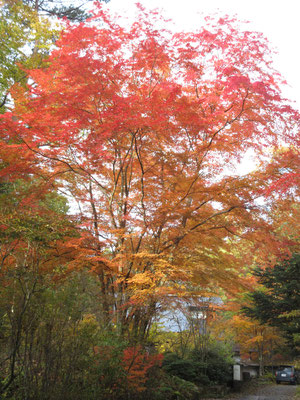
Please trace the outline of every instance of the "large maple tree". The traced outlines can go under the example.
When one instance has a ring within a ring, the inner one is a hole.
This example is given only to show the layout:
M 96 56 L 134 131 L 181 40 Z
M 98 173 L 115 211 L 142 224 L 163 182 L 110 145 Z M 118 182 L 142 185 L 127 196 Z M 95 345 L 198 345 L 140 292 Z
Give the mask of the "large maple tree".
M 139 6 L 139 14 L 130 27 L 121 26 L 117 19 L 99 8 L 91 20 L 76 26 L 68 24 L 44 68 L 28 71 L 32 81 L 27 92 L 15 88 L 15 111 L 1 117 L 3 141 L 8 147 L 12 142 L 29 165 L 34 158 L 34 165 L 45 180 L 74 198 L 78 208 L 79 222 L 84 233 L 80 242 L 82 254 L 71 267 L 87 266 L 98 275 L 102 286 L 102 302 L 107 321 L 116 319 L 125 330 L 130 327 L 140 338 L 146 333 L 158 299 L 175 290 L 185 291 L 186 287 L 214 288 L 219 285 L 233 291 L 242 260 L 231 249 L 244 237 L 256 249 L 269 254 L 278 253 L 280 244 L 272 234 L 266 208 L 257 200 L 263 196 L 271 182 L 285 172 L 286 159 L 266 166 L 271 158 L 268 151 L 294 144 L 299 130 L 299 115 L 282 97 L 280 91 L 281 77 L 273 70 L 267 42 L 260 34 L 240 29 L 237 21 L 227 18 L 206 20 L 206 26 L 194 33 L 170 32 L 163 28 L 165 21 L 155 12 L 148 12 Z M 265 167 L 246 175 L 237 174 L 236 167 L 250 148 Z

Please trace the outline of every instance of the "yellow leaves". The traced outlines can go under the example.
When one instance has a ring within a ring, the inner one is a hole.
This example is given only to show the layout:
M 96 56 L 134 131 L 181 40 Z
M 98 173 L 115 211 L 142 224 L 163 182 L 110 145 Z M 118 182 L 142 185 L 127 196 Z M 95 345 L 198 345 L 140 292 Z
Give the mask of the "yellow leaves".
M 253 344 L 257 344 L 262 343 L 265 339 L 263 335 L 259 335 L 255 336 L 247 340 L 246 343 L 250 345 Z
M 243 316 L 241 315 L 235 315 L 230 322 L 228 320 L 228 327 L 230 326 L 234 333 L 234 338 L 235 342 L 239 343 L 241 350 L 242 355 L 246 356 L 249 352 L 253 352 L 253 350 L 257 354 L 265 355 L 272 354 L 275 345 L 284 345 L 285 340 L 280 332 L 275 328 L 265 325 L 260 324 L 259 322 Z
M 80 322 L 80 327 L 82 328 L 86 326 L 97 326 L 98 328 L 98 324 L 96 318 L 94 314 L 84 314 L 84 315 L 81 321 Z
M 150 287 L 154 285 L 155 281 L 157 278 L 150 272 L 146 272 L 142 273 L 138 273 L 136 274 L 131 278 L 127 280 L 127 283 L 132 286 L 137 288 L 138 287 Z
M 142 260 L 140 259 L 146 260 L 144 259 L 153 260 L 158 259 L 160 256 L 157 254 L 153 254 L 145 252 L 140 252 L 132 255 L 132 258 L 136 260 Z
M 31 28 L 35 34 L 35 39 L 36 47 L 41 50 L 45 50 L 48 52 L 55 41 L 58 38 L 62 28 L 62 23 L 54 22 L 48 19 L 41 16 L 36 16 L 36 18 L 32 18 L 31 23 Z
M 277 317 L 282 318 L 291 319 L 295 318 L 300 317 L 300 311 L 298 308 L 297 310 L 293 310 L 289 312 L 282 313 Z
M 79 321 L 78 328 L 78 334 L 82 337 L 88 342 L 90 346 L 92 346 L 93 340 L 96 336 L 99 331 L 99 324 L 96 319 L 96 316 L 93 314 L 84 314 L 82 320 Z
M 156 274 L 150 271 L 144 272 L 135 274 L 130 278 L 126 281 L 131 292 L 131 301 L 138 303 L 143 302 L 150 296 L 152 297 L 157 295 L 157 289 L 162 283 L 165 276 L 159 270 Z
M 125 280 L 125 277 L 128 270 L 128 265 L 123 265 L 123 271 L 120 277 L 116 280 L 116 284 L 121 285 L 125 283 L 129 290 L 131 301 L 138 303 L 142 303 L 150 297 L 159 299 L 161 302 L 171 294 L 177 293 L 179 296 L 179 292 L 186 293 L 186 288 L 183 282 L 187 280 L 190 275 L 188 274 L 186 270 L 179 268 L 169 262 L 160 255 L 142 252 L 132 256 L 131 272 L 131 276 Z

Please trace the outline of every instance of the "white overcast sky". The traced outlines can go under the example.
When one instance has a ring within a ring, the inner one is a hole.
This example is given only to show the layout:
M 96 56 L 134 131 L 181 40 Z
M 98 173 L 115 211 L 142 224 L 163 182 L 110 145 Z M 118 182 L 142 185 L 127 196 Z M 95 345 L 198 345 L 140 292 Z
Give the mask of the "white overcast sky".
M 179 30 L 190 30 L 197 29 L 200 20 L 199 13 L 209 14 L 218 11 L 224 14 L 235 15 L 242 20 L 247 20 L 251 23 L 248 29 L 263 32 L 270 42 L 278 51 L 278 55 L 274 57 L 275 67 L 287 81 L 290 87 L 285 89 L 284 95 L 292 100 L 296 101 L 296 107 L 300 110 L 300 0 L 232 0 L 140 0 L 139 2 L 148 9 L 159 8 L 164 10 L 164 16 L 171 18 L 175 23 Z M 107 8 L 118 13 L 118 14 L 133 13 L 135 9 L 136 0 L 112 0 L 107 4 Z

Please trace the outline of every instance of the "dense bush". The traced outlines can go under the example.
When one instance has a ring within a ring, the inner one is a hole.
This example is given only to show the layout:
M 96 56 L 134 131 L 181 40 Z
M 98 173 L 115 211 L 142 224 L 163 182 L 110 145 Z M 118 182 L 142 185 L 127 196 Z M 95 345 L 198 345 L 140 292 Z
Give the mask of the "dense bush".
M 121 337 L 116 326 L 105 326 L 101 318 L 101 311 L 95 301 L 95 295 L 99 292 L 97 284 L 87 273 L 76 273 L 69 275 L 68 280 L 54 284 L 37 283 L 24 309 L 22 287 L 16 284 L 0 289 L 2 310 L 7 311 L 0 314 L 0 385 L 1 399 L 10 398 L 16 400 L 89 400 L 93 399 L 104 400 L 138 399 L 146 389 L 146 382 L 151 375 L 150 368 L 159 366 L 161 357 L 155 354 L 150 355 L 140 346 L 134 346 Z M 27 280 L 28 271 L 18 278 L 22 284 Z M 9 309 L 9 304 L 14 304 L 13 311 Z
M 210 382 L 214 384 L 225 384 L 229 382 L 232 378 L 232 361 L 230 357 L 226 354 L 221 346 L 211 346 L 205 354 L 205 357 L 202 356 L 204 355 L 196 350 L 193 351 L 191 356 L 193 360 L 198 366 L 198 371 L 206 375 Z
M 99 286 L 90 274 L 84 272 L 69 274 L 68 278 L 53 283 L 49 276 L 45 275 L 43 279 L 39 278 L 33 287 L 24 306 L 24 286 L 29 290 L 28 280 L 35 271 L 20 270 L 16 276 L 7 274 L 5 284 L 1 287 L 0 314 L 0 389 L 2 399 L 27 400 L 88 400 L 92 399 L 105 400 L 122 400 L 128 398 L 135 400 L 151 400 L 194 399 L 198 398 L 202 387 L 206 387 L 216 383 L 224 383 L 228 379 L 230 366 L 220 349 L 210 348 L 204 358 L 202 353 L 195 350 L 185 359 L 173 353 L 165 354 L 161 369 L 161 357 L 152 350 L 147 352 L 143 346 L 128 342 L 120 333 L 118 327 L 114 325 L 106 326 L 98 302 Z
M 232 378 L 232 363 L 230 359 L 220 351 L 220 349 L 212 347 L 203 355 L 203 353 L 193 349 L 189 358 L 187 359 L 183 359 L 173 353 L 166 354 L 164 359 L 163 366 L 164 370 L 170 375 L 175 376 L 200 386 L 207 386 L 217 384 L 227 384 Z
M 150 392 L 149 400 L 195 400 L 199 398 L 200 391 L 198 387 L 193 383 L 189 381 L 182 379 L 177 376 L 173 376 L 163 373 L 160 378 L 159 386 Z
M 165 371 L 171 375 L 173 375 L 185 380 L 189 381 L 194 382 L 197 380 L 197 367 L 196 363 L 192 360 L 186 359 L 188 360 L 181 359 L 178 357 L 177 359 L 169 360 L 167 357 L 164 361 L 164 367 Z

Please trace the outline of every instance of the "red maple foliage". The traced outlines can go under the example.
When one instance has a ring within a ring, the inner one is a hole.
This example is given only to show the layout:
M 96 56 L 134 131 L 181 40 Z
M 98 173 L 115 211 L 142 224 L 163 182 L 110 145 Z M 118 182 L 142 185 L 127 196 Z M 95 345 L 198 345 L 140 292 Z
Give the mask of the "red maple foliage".
M 163 354 L 153 354 L 151 355 L 142 350 L 141 346 L 134 346 L 134 347 L 125 348 L 122 362 L 126 373 L 127 383 L 129 389 L 133 389 L 137 391 L 143 391 L 145 388 L 145 384 L 147 380 L 147 374 L 148 370 L 154 366 L 161 366 L 163 358 Z
M 161 28 L 161 17 L 156 13 L 147 11 L 140 7 L 137 19 L 128 27 L 121 26 L 118 21 L 99 8 L 92 19 L 76 26 L 68 24 L 48 59 L 46 68 L 28 71 L 32 83 L 22 97 L 17 89 L 14 113 L 2 116 L 0 121 L 7 149 L 13 140 L 17 141 L 18 150 L 30 168 L 45 176 L 47 181 L 62 189 L 76 200 L 81 227 L 89 237 L 82 248 L 82 257 L 76 259 L 98 274 L 102 288 L 103 305 L 108 319 L 114 318 L 123 326 L 142 336 L 147 333 L 147 322 L 154 313 L 157 299 L 190 286 L 213 290 L 220 285 L 234 292 L 243 259 L 232 249 L 243 237 L 250 245 L 249 256 L 259 249 L 262 256 L 279 253 L 281 243 L 273 234 L 267 210 L 256 199 L 263 197 L 269 185 L 284 172 L 285 157 L 278 163 L 267 163 L 266 150 L 295 145 L 299 129 L 299 114 L 287 104 L 280 91 L 281 78 L 272 68 L 268 44 L 261 34 L 240 29 L 235 19 L 207 20 L 207 26 L 194 33 L 173 33 Z M 240 175 L 232 170 L 250 148 L 268 166 L 246 175 Z

